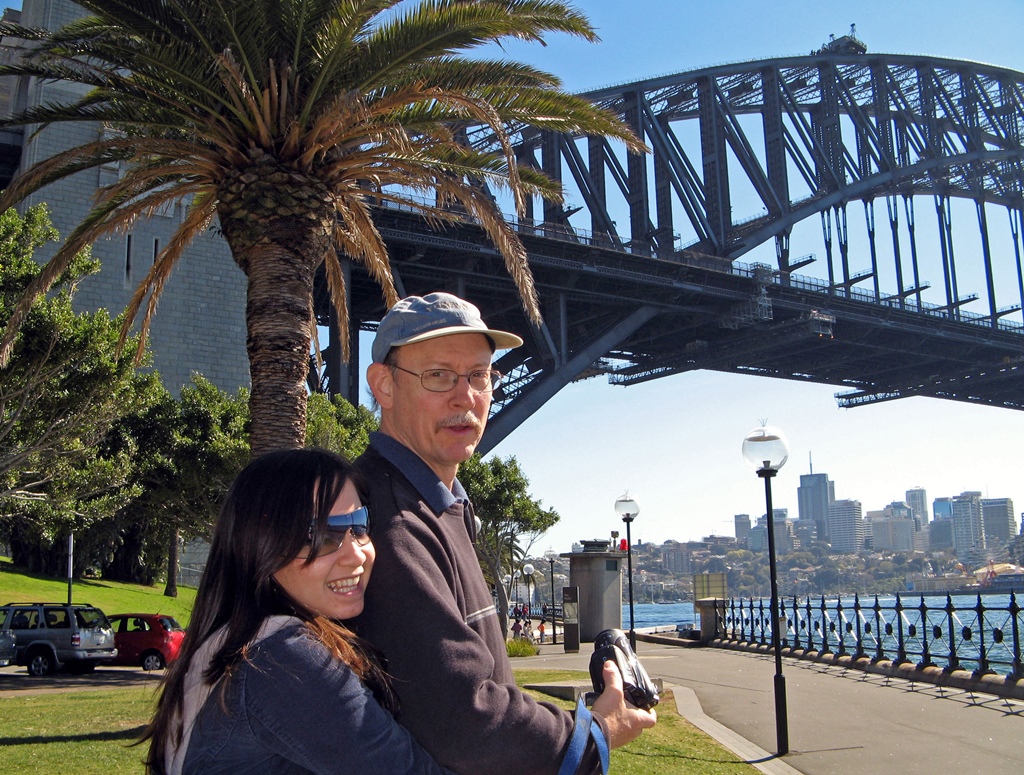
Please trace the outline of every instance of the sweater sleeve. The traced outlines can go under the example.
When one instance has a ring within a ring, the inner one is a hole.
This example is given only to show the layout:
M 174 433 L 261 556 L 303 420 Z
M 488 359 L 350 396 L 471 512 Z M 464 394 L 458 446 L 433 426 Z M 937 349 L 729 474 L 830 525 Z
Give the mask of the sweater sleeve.
M 573 715 L 550 704 L 535 701 L 516 687 L 490 595 L 462 517 L 446 512 L 436 517 L 419 504 L 420 514 L 410 508 L 373 532 L 377 554 L 365 611 L 357 622 L 360 630 L 386 655 L 394 689 L 403 703 L 399 719 L 440 763 L 458 772 L 479 775 L 521 774 L 556 775 L 567 751 L 573 728 Z M 601 769 L 595 746 L 590 744 L 579 773 L 599 773 Z

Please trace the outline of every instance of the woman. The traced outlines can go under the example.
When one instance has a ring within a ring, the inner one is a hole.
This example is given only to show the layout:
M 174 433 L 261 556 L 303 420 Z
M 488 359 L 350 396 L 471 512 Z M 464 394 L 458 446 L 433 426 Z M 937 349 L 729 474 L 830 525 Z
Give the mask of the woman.
M 156 713 L 142 740 L 151 740 L 147 766 L 150 773 L 411 773 L 437 775 L 449 772 L 435 763 L 394 719 L 395 701 L 371 648 L 339 622 L 360 614 L 374 559 L 368 519 L 346 461 L 333 453 L 309 449 L 273 452 L 249 463 L 231 486 L 217 522 L 206 569 L 202 577 L 182 655 L 168 673 Z

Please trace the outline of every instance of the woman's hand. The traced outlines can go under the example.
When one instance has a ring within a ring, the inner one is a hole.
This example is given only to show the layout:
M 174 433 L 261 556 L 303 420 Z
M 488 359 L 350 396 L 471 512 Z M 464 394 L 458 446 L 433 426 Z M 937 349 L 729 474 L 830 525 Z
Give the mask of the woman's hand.
M 615 663 L 609 660 L 603 666 L 604 691 L 594 702 L 593 711 L 604 719 L 609 732 L 609 747 L 613 749 L 624 745 L 639 737 L 643 730 L 654 726 L 657 720 L 657 713 L 653 710 L 638 709 L 624 698 L 622 677 Z

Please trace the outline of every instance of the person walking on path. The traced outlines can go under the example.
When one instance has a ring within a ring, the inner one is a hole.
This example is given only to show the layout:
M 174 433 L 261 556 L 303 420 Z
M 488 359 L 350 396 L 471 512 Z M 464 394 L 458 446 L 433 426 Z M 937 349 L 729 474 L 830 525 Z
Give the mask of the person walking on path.
M 588 775 L 606 770 L 607 749 L 625 744 L 656 723 L 656 714 L 630 706 L 623 700 L 621 679 L 612 663 L 605 664 L 606 690 L 593 705 L 593 716 L 580 704 L 575 715 L 529 697 L 516 687 L 494 603 L 475 553 L 477 525 L 471 502 L 457 478 L 458 466 L 472 455 L 483 434 L 499 373 L 491 366 L 494 350 L 518 347 L 523 341 L 516 335 L 488 328 L 474 305 L 450 294 L 435 293 L 401 300 L 381 320 L 372 347 L 372 363 L 367 370 L 367 383 L 380 409 L 381 425 L 356 465 L 367 487 L 377 550 L 375 582 L 368 591 L 366 610 L 355 623 L 358 632 L 383 651 L 402 709 L 400 720 L 443 766 L 474 775 L 578 773 Z

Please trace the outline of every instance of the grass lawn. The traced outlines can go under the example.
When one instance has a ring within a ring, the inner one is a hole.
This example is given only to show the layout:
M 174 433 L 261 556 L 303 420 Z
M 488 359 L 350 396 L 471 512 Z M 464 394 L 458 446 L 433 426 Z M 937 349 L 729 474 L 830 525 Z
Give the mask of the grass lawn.
M 163 595 L 164 585 L 160 584 L 149 587 L 95 579 L 74 579 L 72 586 L 73 603 L 86 603 L 98 607 L 108 615 L 120 613 L 159 613 L 172 615 L 184 628 L 189 624 L 196 588 L 178 586 L 178 598 L 170 598 Z M 0 558 L 0 605 L 12 602 L 67 602 L 67 580 L 29 573 L 12 565 L 9 558 Z

